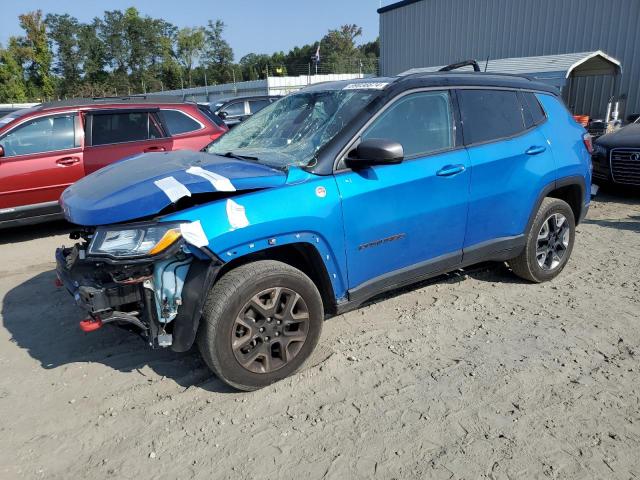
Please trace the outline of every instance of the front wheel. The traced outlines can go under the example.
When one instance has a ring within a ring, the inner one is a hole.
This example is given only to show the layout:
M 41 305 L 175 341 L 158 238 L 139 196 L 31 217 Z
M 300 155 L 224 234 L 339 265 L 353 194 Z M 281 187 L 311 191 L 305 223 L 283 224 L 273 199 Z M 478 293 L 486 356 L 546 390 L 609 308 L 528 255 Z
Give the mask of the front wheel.
M 524 279 L 538 283 L 550 280 L 557 276 L 564 268 L 572 252 L 575 236 L 575 220 L 573 212 L 569 205 L 562 200 L 548 197 L 543 200 L 527 235 L 526 245 L 522 253 L 517 257 L 509 261 L 509 265 L 514 273 Z
M 324 317 L 321 297 L 314 283 L 302 272 L 282 262 L 264 260 L 243 265 L 226 273 L 213 287 L 208 296 L 197 340 L 201 354 L 207 364 L 221 380 L 234 387 L 243 390 L 255 390 L 287 377 L 296 372 L 310 355 L 318 342 Z

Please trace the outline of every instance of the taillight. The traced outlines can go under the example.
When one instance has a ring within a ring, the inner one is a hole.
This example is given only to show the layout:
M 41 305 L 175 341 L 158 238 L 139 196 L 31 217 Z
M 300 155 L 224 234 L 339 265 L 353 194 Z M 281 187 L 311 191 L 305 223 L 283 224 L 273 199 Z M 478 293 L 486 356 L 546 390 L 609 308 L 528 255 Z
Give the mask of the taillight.
M 590 155 L 593 153 L 593 143 L 591 135 L 589 133 L 585 133 L 583 136 L 583 141 L 586 148 Z

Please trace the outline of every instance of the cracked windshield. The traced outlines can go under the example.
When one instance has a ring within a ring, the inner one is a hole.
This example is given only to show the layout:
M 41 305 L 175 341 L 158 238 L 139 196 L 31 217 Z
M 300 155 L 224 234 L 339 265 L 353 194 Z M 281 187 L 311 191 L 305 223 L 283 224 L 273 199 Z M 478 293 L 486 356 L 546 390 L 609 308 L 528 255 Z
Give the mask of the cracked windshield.
M 260 111 L 250 119 L 236 127 L 208 147 L 207 151 L 214 154 L 243 157 L 276 167 L 282 168 L 294 165 L 305 166 L 313 163 L 314 155 L 356 116 L 379 92 L 373 91 L 343 90 L 324 90 L 299 93 L 288 96 Z

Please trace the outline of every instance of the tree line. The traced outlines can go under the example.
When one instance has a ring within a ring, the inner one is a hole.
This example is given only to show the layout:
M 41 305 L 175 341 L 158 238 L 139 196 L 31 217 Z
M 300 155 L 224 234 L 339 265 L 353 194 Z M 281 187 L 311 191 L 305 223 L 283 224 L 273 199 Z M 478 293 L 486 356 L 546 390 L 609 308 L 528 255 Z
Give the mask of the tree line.
M 0 103 L 38 101 L 81 96 L 102 96 L 130 94 L 259 79 L 269 76 L 298 75 L 317 72 L 322 73 L 376 73 L 379 54 L 379 40 L 358 45 L 357 40 L 362 34 L 362 29 L 356 25 L 345 25 L 329 31 L 319 42 L 296 47 L 286 53 L 281 51 L 270 55 L 250 53 L 235 63 L 233 50 L 224 37 L 225 23 L 220 20 L 209 20 L 205 26 L 179 28 L 167 21 L 141 14 L 135 7 L 124 10 L 105 11 L 103 15 L 85 24 L 69 14 L 44 14 L 40 10 L 19 15 L 19 22 L 24 34 L 10 38 L 5 46 L 0 45 Z M 316 53 L 320 44 L 320 62 L 317 66 L 312 59 Z

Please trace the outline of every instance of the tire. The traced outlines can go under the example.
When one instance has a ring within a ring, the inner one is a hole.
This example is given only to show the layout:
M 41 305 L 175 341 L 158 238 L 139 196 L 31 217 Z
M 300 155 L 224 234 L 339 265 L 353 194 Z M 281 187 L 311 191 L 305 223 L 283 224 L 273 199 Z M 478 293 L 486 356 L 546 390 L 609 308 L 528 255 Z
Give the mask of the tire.
M 571 207 L 563 200 L 547 197 L 542 202 L 527 234 L 525 247 L 521 254 L 508 262 L 512 270 L 517 276 L 535 283 L 539 283 L 553 279 L 563 270 L 571 254 L 575 238 L 575 218 Z M 562 216 L 566 222 L 561 225 L 559 231 L 544 239 L 543 227 L 552 233 L 555 225 L 547 222 L 559 222 Z M 544 258 L 543 266 L 538 261 Z M 550 243 L 557 246 L 552 249 Z M 556 256 L 552 253 L 557 249 Z M 542 236 L 539 244 L 539 234 Z M 542 252 L 547 249 L 546 255 Z
M 262 260 L 240 266 L 228 272 L 215 283 L 208 295 L 198 333 L 197 342 L 202 357 L 211 370 L 225 383 L 240 390 L 250 391 L 264 387 L 287 377 L 299 370 L 315 348 L 321 333 L 324 316 L 322 300 L 319 292 L 314 283 L 301 271 L 281 262 L 269 260 Z

